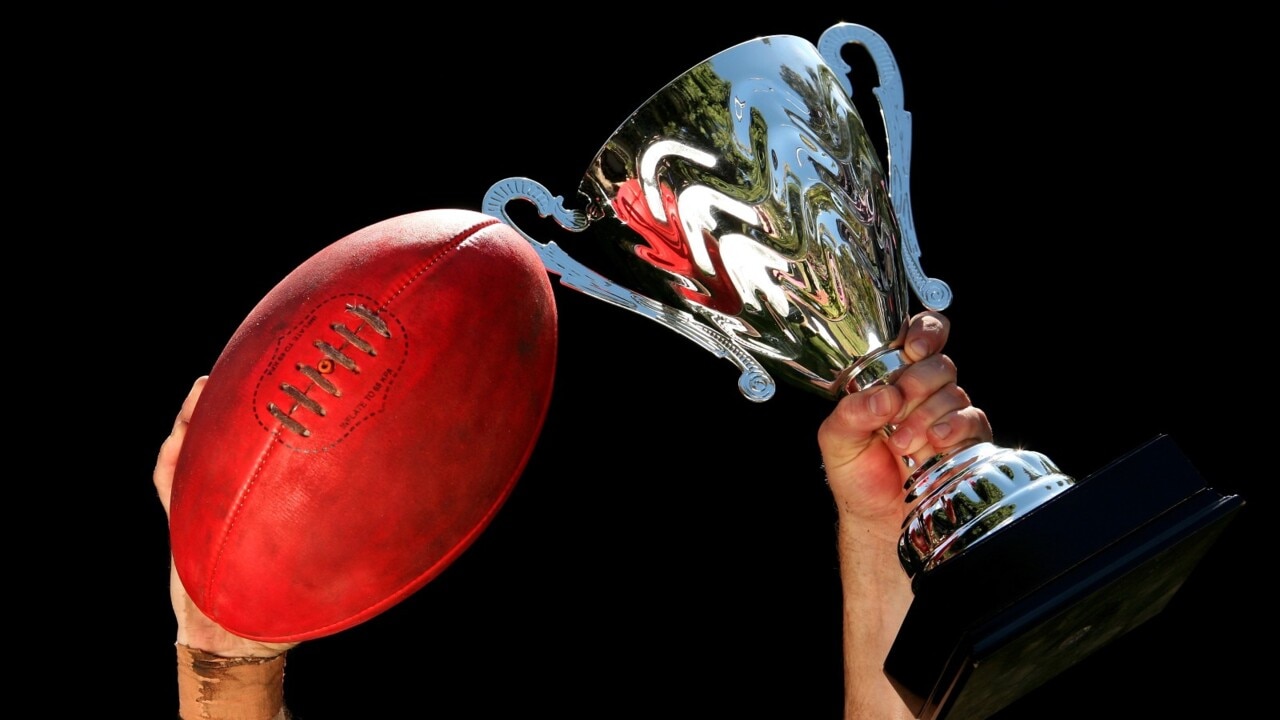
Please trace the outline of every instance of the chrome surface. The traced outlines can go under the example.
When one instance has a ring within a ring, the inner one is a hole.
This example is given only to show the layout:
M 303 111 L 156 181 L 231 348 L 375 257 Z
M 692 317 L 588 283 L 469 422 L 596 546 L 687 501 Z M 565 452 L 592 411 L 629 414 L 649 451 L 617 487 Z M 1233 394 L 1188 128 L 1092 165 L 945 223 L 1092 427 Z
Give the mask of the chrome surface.
M 616 130 L 590 164 L 578 191 L 583 210 L 572 210 L 537 181 L 520 176 L 498 182 L 487 192 L 482 209 L 517 228 L 539 251 L 548 270 L 560 276 L 562 284 L 653 319 L 737 365 L 743 374 L 738 386 L 749 400 L 764 401 L 775 393 L 775 377 L 834 399 L 880 378 L 883 365 L 902 363 L 884 356 L 895 351 L 908 310 L 908 285 L 927 308 L 944 309 L 951 297 L 946 284 L 923 275 L 911 228 L 907 186 L 910 128 L 897 85 L 875 91 L 895 104 L 885 115 L 893 173 L 887 177 L 847 89 L 849 80 L 828 65 L 845 43 L 863 43 L 881 71 L 881 82 L 897 84 L 897 67 L 880 38 L 862 26 L 835 25 L 822 36 L 827 58 L 811 42 L 792 36 L 763 37 L 734 46 L 697 65 L 656 93 Z M 567 231 L 587 234 L 595 263 L 580 262 L 554 242 L 540 242 L 516 224 L 506 207 L 514 199 L 525 199 Z M 864 379 L 865 366 L 877 369 Z
M 949 286 L 921 271 L 909 193 L 911 128 L 895 59 L 882 38 L 864 26 L 842 23 L 825 30 L 816 46 L 792 35 L 761 37 L 723 50 L 666 85 L 623 122 L 595 156 L 577 190 L 581 209 L 567 209 L 562 198 L 529 177 L 512 177 L 492 185 L 481 208 L 520 231 L 563 285 L 654 320 L 734 364 L 740 370 L 739 389 L 747 399 L 761 403 L 776 394 L 775 374 L 787 383 L 832 399 L 894 379 L 910 363 L 899 348 L 909 313 L 908 287 L 926 308 L 944 310 L 952 300 Z M 1042 454 L 979 443 L 934 457 L 914 469 L 904 488 L 910 508 L 899 545 L 900 562 L 912 577 L 956 556 L 1074 484 Z M 848 44 L 861 45 L 876 65 L 880 86 L 874 89 L 885 127 L 889 171 L 887 175 L 852 100 L 851 69 L 840 56 Z M 514 199 L 532 203 L 538 214 L 578 238 L 571 254 L 553 240 L 539 241 L 519 226 L 507 208 Z
M 564 209 L 562 196 L 553 197 L 541 184 L 527 178 L 512 178 L 493 185 L 485 197 L 483 208 L 486 213 L 500 218 L 514 227 L 531 242 L 548 271 L 559 276 L 561 284 L 593 297 L 652 319 L 693 341 L 709 351 L 734 363 L 741 372 L 738 383 L 740 392 L 750 400 L 761 402 L 769 399 L 776 391 L 776 383 L 755 358 L 723 333 L 700 321 L 691 313 L 661 303 L 616 283 L 572 258 L 554 242 L 539 243 L 520 230 L 506 213 L 505 206 L 511 199 L 524 199 L 533 203 L 541 216 L 553 218 L 567 230 L 583 231 L 590 225 L 583 212 Z
M 1023 517 L 1032 510 L 1075 484 L 1074 478 L 1063 474 L 1051 460 L 1039 452 L 1005 448 L 989 443 L 979 443 L 942 455 L 913 473 L 906 483 L 907 501 L 913 505 L 904 523 L 904 531 L 899 542 L 899 560 L 909 576 L 928 571 L 972 546 L 984 537 Z

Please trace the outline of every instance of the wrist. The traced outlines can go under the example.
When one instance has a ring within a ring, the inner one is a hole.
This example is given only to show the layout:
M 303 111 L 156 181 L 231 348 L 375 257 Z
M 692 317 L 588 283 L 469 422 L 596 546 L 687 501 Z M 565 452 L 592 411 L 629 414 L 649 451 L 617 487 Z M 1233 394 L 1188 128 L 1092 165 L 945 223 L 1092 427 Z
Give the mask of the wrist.
M 858 644 L 866 648 L 869 642 L 876 651 L 863 656 L 873 658 L 877 664 L 882 660 L 905 615 L 913 597 L 910 580 L 899 559 L 896 533 L 890 535 L 879 523 L 866 526 L 842 521 L 839 530 L 839 552 L 842 583 L 846 612 L 846 637 L 858 637 Z
M 284 717 L 283 684 L 285 657 L 283 652 L 272 657 L 225 657 L 176 643 L 180 718 L 184 720 L 277 720 Z
M 868 553 L 896 558 L 898 543 L 902 536 L 904 513 L 897 507 L 891 512 L 876 514 L 857 513 L 842 509 L 837 514 L 837 529 L 840 542 Z

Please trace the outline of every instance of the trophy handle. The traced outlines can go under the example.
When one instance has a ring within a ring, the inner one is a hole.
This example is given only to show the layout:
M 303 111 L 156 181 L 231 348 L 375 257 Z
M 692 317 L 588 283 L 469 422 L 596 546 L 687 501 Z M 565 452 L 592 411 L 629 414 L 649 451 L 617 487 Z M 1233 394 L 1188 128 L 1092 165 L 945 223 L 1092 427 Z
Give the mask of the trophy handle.
M 653 320 L 689 339 L 718 357 L 728 359 L 740 370 L 738 385 L 740 392 L 750 401 L 763 402 L 771 398 L 776 390 L 776 382 L 757 360 L 725 334 L 716 331 L 689 313 L 666 305 L 615 283 L 572 258 L 554 242 L 540 243 L 519 227 L 506 211 L 506 205 L 514 199 L 526 200 L 535 205 L 541 217 L 550 217 L 569 232 L 581 232 L 591 224 L 584 212 L 565 209 L 562 196 L 553 196 L 541 183 L 525 177 L 513 177 L 495 183 L 485 194 L 481 209 L 484 213 L 502 220 L 518 232 L 532 245 L 548 271 L 559 276 L 562 285 Z M 707 314 L 707 319 L 714 323 L 715 319 Z
M 941 311 L 950 304 L 952 296 L 949 286 L 943 281 L 925 276 L 920 265 L 920 250 L 916 237 L 910 199 L 909 176 L 911 145 L 911 114 L 904 110 L 902 83 L 896 60 L 886 41 L 878 34 L 865 26 L 849 23 L 841 23 L 828 28 L 820 37 L 817 48 L 827 64 L 835 71 L 846 93 L 852 98 L 853 90 L 848 74 L 852 69 L 842 58 L 842 49 L 849 43 L 861 45 L 868 53 L 875 64 L 880 85 L 872 90 L 878 101 L 887 139 L 890 197 L 900 226 L 904 267 L 910 284 L 922 304 L 930 310 Z

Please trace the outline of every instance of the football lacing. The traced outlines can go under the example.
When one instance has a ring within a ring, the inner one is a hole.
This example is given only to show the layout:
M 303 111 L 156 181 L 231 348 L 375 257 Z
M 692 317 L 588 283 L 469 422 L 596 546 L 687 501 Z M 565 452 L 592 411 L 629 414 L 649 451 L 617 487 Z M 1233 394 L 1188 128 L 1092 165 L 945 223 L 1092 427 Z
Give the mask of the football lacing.
M 303 407 L 321 418 L 327 414 L 324 406 L 308 393 L 314 388 L 318 388 L 336 398 L 342 395 L 340 387 L 328 377 L 337 366 L 358 374 L 360 369 L 354 358 L 346 354 L 352 347 L 371 357 L 377 356 L 376 349 L 369 341 L 359 336 L 361 330 L 369 329 L 384 338 L 390 338 L 391 334 L 385 322 L 374 312 L 362 305 L 347 304 L 346 311 L 361 319 L 360 323 L 353 329 L 342 323 L 333 323 L 329 327 L 345 341 L 336 346 L 320 339 L 313 343 L 325 356 L 314 366 L 299 362 L 295 369 L 311 381 L 304 390 L 288 383 L 281 383 L 280 389 L 294 401 L 287 412 L 272 402 L 268 402 L 267 409 L 284 427 L 303 437 L 310 437 L 310 430 L 292 415 Z

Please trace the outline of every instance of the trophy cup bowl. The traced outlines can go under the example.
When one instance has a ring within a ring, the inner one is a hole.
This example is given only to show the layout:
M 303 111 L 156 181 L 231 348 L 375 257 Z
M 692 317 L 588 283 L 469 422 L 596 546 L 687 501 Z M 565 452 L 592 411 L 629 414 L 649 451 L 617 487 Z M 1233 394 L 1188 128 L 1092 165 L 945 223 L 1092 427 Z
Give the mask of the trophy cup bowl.
M 781 382 L 831 399 L 894 380 L 908 362 L 900 346 L 910 312 L 910 292 L 926 309 L 943 310 L 952 301 L 949 285 L 922 272 L 909 195 L 911 129 L 895 59 L 882 37 L 864 26 L 841 22 L 825 31 L 816 45 L 793 35 L 764 36 L 731 47 L 696 65 L 655 93 L 618 127 L 590 163 L 578 189 L 579 209 L 572 209 L 535 179 L 515 176 L 492 185 L 481 209 L 518 229 L 564 286 L 653 320 L 738 367 L 741 394 L 753 403 L 770 400 Z M 1243 501 L 1211 491 L 1168 437 L 1159 437 L 1080 482 L 1040 452 L 975 442 L 914 465 L 904 491 L 909 508 L 898 547 L 915 597 L 884 670 L 918 718 L 986 717 L 1160 611 Z M 854 104 L 844 48 L 859 44 L 875 64 L 880 84 L 875 89 L 887 142 L 887 172 Z M 585 234 L 577 257 L 519 227 L 507 209 L 512 200 L 528 201 L 566 232 Z

